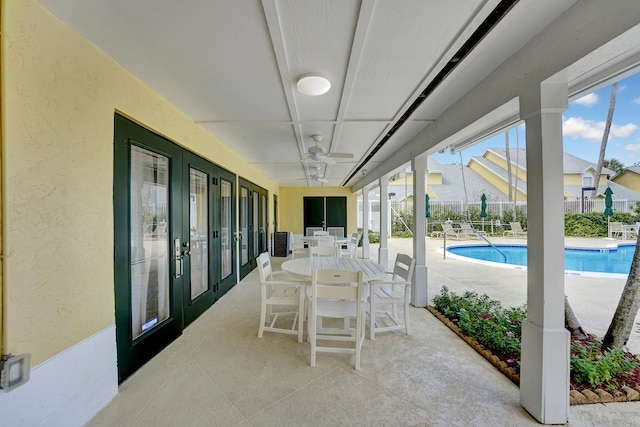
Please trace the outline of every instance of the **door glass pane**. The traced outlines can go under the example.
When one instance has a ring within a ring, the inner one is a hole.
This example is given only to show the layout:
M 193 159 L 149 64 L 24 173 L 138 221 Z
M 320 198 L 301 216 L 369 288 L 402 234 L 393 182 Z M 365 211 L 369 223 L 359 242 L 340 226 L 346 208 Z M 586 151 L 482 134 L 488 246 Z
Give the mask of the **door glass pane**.
M 240 212 L 241 252 L 241 265 L 247 264 L 249 259 L 248 254 L 248 207 L 249 207 L 248 203 L 249 193 L 247 188 L 242 187 L 240 191 Z
M 221 194 L 220 198 L 221 218 L 221 271 L 223 279 L 231 275 L 233 271 L 232 266 L 231 228 L 232 222 L 232 184 L 229 182 L 221 179 Z
M 188 258 L 190 262 L 190 275 L 191 279 L 190 288 L 191 299 L 194 299 L 201 294 L 208 290 L 209 259 L 208 258 L 208 220 L 209 216 L 208 209 L 208 175 L 200 171 L 194 169 L 190 169 L 190 203 L 189 207 L 190 229 L 190 248 L 191 254 Z
M 168 227 L 169 220 L 167 206 L 169 198 L 169 158 L 138 147 L 132 146 L 131 151 L 130 209 L 131 245 L 131 291 L 132 337 L 135 339 L 169 317 L 170 311 L 170 295 L 169 257 L 170 253 Z
M 253 208 L 252 211 L 253 236 L 253 257 L 257 256 L 260 252 L 259 247 L 259 238 L 258 234 L 259 230 L 259 199 L 257 193 L 253 192 L 252 203 Z
M 261 229 L 261 243 L 262 247 L 261 250 L 266 251 L 267 247 L 267 240 L 266 242 L 267 234 L 267 213 L 268 199 L 266 195 L 262 195 L 261 200 Z

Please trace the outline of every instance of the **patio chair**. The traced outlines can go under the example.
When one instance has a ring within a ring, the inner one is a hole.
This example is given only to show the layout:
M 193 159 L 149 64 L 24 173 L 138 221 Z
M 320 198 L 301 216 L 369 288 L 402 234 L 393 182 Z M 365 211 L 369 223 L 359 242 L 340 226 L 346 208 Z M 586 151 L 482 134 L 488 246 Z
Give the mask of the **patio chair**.
M 617 237 L 622 238 L 622 237 L 624 233 L 623 226 L 622 222 L 610 222 L 609 226 L 610 228 L 610 234 L 612 238 L 616 238 Z
M 458 232 L 458 236 L 461 238 L 468 239 L 475 238 L 473 239 L 477 239 L 479 238 L 477 233 L 475 230 L 469 223 L 461 222 L 460 225 L 460 229 Z
M 298 335 L 298 342 L 302 342 L 303 337 L 303 333 L 305 293 L 306 282 L 302 281 L 288 280 L 274 280 L 274 273 L 272 269 L 270 257 L 268 252 L 264 252 L 259 255 L 257 259 L 257 264 L 260 281 L 261 291 L 261 309 L 260 324 L 258 334 L 259 339 L 263 336 L 264 331 L 294 335 Z M 280 316 L 294 316 L 290 328 L 285 328 L 277 323 Z M 271 307 L 275 305 L 289 307 L 289 311 L 283 311 L 273 312 Z
M 385 278 L 378 280 L 369 281 L 370 289 L 369 301 L 370 329 L 370 339 L 375 339 L 375 333 L 378 332 L 398 330 L 405 330 L 406 334 L 410 335 L 410 326 L 409 307 L 411 286 L 411 282 L 415 265 L 415 259 L 405 254 L 399 253 L 396 257 L 394 267 L 392 272 L 387 272 Z M 403 306 L 404 322 L 400 321 L 398 307 Z M 384 316 L 380 323 L 378 321 L 380 313 Z
M 346 243 L 340 244 L 339 252 L 341 257 L 346 257 L 355 259 L 359 240 L 358 235 L 354 233 L 350 235 Z
M 310 257 L 333 257 L 338 256 L 338 247 L 334 244 L 330 246 L 326 245 L 321 245 L 313 246 L 309 248 Z
M 447 222 L 443 222 L 441 225 L 442 229 L 442 234 L 443 238 L 446 234 L 447 237 L 452 236 L 454 236 L 458 241 L 459 239 L 459 229 L 454 228 L 451 223 Z M 448 233 L 449 230 L 454 230 L 454 232 L 450 232 Z
M 313 236 L 329 236 L 329 232 L 328 231 L 320 230 L 314 230 L 313 232 Z
M 524 231 L 521 226 L 520 222 L 510 222 L 510 225 L 511 229 L 509 230 L 504 231 L 503 235 L 506 237 L 526 237 L 527 233 L 525 229 Z
M 335 246 L 336 244 L 336 237 L 331 235 L 319 235 L 321 236 L 317 236 L 316 245 L 317 246 Z
M 309 252 L 303 240 L 303 234 L 292 234 L 291 251 L 292 257 L 293 259 L 303 257 L 309 257 Z
M 350 353 L 355 353 L 355 369 L 360 370 L 361 349 L 364 342 L 364 316 L 363 304 L 366 299 L 366 295 L 362 271 L 355 272 L 340 270 L 313 270 L 312 275 L 311 296 L 310 300 L 308 325 L 311 348 L 311 356 L 310 365 L 315 368 L 317 352 Z M 328 328 L 320 326 L 322 318 L 349 319 L 355 318 L 355 330 L 340 328 Z M 327 345 L 319 346 L 318 341 L 327 342 L 353 342 L 353 347 L 339 347 Z

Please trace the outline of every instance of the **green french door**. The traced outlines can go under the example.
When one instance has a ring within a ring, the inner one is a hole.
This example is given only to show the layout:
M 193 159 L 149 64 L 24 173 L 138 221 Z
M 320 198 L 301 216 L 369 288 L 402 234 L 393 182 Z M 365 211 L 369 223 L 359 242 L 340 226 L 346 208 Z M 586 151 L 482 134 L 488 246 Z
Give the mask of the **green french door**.
M 244 179 L 239 178 L 239 227 L 240 231 L 238 236 L 240 249 L 240 278 L 245 277 L 250 271 L 256 267 L 256 257 L 261 253 L 267 250 L 267 212 L 268 194 L 266 190 Z
M 312 231 L 317 229 L 329 231 L 333 235 L 341 237 L 345 236 L 347 221 L 347 216 L 346 197 L 303 197 L 303 222 L 305 234 L 312 235 Z
M 118 375 L 121 382 L 179 335 L 183 329 L 207 309 L 234 284 L 233 262 L 228 262 L 228 256 L 233 257 L 233 248 L 222 248 L 222 224 L 233 228 L 233 193 L 224 182 L 235 183 L 228 172 L 116 114 L 114 149 L 114 195 L 116 332 L 118 352 Z M 230 267 L 233 284 L 229 285 L 229 276 L 222 276 Z

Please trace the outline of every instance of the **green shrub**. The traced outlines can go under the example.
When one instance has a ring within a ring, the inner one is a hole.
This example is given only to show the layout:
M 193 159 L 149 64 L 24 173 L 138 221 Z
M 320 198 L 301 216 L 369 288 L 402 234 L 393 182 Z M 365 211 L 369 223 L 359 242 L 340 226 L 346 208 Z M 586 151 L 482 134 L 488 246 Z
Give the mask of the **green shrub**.
M 502 307 L 500 302 L 468 290 L 462 295 L 455 294 L 443 286 L 439 295 L 433 298 L 433 306 L 446 317 L 458 325 L 465 334 L 474 339 L 495 354 L 515 358 L 515 368 L 519 368 L 521 348 L 521 325 L 526 316 L 526 306 L 511 308 Z M 637 359 L 618 348 L 602 351 L 601 341 L 595 340 L 591 343 L 576 342 L 571 345 L 570 367 L 572 381 L 579 383 L 585 383 L 594 388 L 600 386 L 608 388 L 619 388 L 615 375 L 630 374 L 640 365 Z
M 503 307 L 499 301 L 490 299 L 487 295 L 480 295 L 474 292 L 468 291 L 461 296 L 455 294 L 443 286 L 440 294 L 433 299 L 435 308 L 452 321 L 456 322 L 463 332 L 471 337 L 493 352 L 508 355 L 520 354 L 521 324 L 526 315 L 525 306 L 510 308 Z
M 573 353 L 570 358 L 571 374 L 576 381 L 587 383 L 592 387 L 607 384 L 617 389 L 618 385 L 614 377 L 620 374 L 631 374 L 638 365 L 638 360 L 626 355 L 623 349 L 618 348 L 602 351 L 602 344 L 600 340 L 594 340 L 592 344 L 586 345 L 579 343 L 572 343 L 571 348 Z

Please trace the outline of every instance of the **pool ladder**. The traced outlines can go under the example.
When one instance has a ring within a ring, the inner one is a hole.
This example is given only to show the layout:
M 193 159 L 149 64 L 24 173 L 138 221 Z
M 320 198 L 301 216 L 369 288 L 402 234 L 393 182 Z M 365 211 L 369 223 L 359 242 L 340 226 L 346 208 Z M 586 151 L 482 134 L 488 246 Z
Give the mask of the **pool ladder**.
M 480 233 L 476 230 L 472 228 L 461 228 L 459 229 L 449 229 L 445 231 L 443 236 L 444 242 L 443 259 L 446 260 L 446 256 L 447 248 L 446 241 L 447 233 L 452 231 L 456 233 L 462 230 L 466 231 L 470 231 L 477 235 L 480 238 L 487 242 L 488 246 L 492 247 L 496 250 L 503 256 L 505 265 L 507 263 L 507 259 L 506 255 L 491 242 L 484 236 L 484 233 Z

